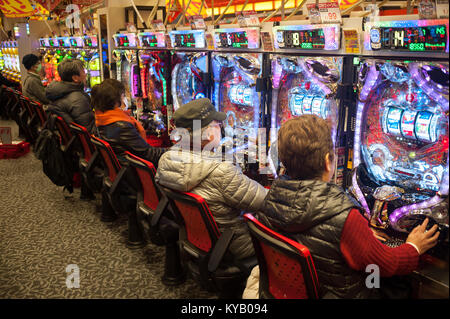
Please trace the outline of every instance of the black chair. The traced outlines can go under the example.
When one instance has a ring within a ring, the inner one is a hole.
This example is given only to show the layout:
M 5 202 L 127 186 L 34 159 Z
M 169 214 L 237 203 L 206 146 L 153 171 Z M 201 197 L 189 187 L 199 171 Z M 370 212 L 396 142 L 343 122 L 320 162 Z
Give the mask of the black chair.
M 263 299 L 319 299 L 320 295 L 320 290 L 319 283 L 313 260 L 308 248 L 270 229 L 262 224 L 252 215 L 248 213 L 244 215 L 248 225 L 257 257 L 260 271 L 259 282 L 259 296 Z
M 229 244 L 231 243 L 234 233 L 230 228 L 222 233 L 218 228 L 213 216 L 209 209 L 207 204 L 201 196 L 195 194 L 180 192 L 168 189 L 164 187 L 160 187 L 168 199 L 180 229 L 179 239 L 182 250 L 186 255 L 188 272 L 201 286 L 209 291 L 219 292 L 219 296 L 226 298 L 230 297 L 237 298 L 241 297 L 246 280 L 249 275 L 252 268 L 257 264 L 256 257 L 252 257 L 240 260 L 235 259 L 228 251 Z
M 165 271 L 161 281 L 166 285 L 171 286 L 179 285 L 185 281 L 185 275 L 181 265 L 178 242 L 179 227 L 173 220 L 173 216 L 168 205 L 168 200 L 161 192 L 155 181 L 156 170 L 152 163 L 128 152 L 125 152 L 125 157 L 137 177 L 139 181 L 136 187 L 137 195 L 136 216 L 138 225 L 147 242 L 151 242 L 160 246 L 165 246 Z

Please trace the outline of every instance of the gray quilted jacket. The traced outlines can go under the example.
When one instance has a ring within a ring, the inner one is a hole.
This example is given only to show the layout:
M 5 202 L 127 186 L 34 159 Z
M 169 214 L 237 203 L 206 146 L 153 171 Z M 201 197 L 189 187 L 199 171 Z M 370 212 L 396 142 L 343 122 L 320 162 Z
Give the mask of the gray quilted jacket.
M 245 223 L 240 212 L 255 212 L 260 209 L 268 190 L 253 180 L 244 175 L 238 167 L 228 162 L 224 162 L 218 157 L 213 156 L 206 158 L 198 153 L 190 152 L 181 152 L 175 148 L 172 148 L 160 158 L 156 177 L 156 181 L 163 186 L 180 191 L 194 193 L 201 196 L 207 203 L 220 231 L 230 227 L 236 232 L 228 250 L 237 258 L 245 258 L 254 254 L 252 243 Z

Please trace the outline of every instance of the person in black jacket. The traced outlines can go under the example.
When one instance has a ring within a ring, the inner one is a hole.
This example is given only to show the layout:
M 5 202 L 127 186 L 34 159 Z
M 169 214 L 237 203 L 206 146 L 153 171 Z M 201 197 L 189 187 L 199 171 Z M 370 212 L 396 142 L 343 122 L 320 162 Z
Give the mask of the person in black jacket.
M 130 116 L 121 109 L 122 100 L 120 91 L 117 87 L 105 81 L 102 83 L 94 86 L 91 92 L 92 104 L 95 109 L 95 113 L 96 123 L 100 137 L 109 143 L 113 149 L 120 163 L 125 163 L 124 152 L 127 151 L 135 155 L 151 162 L 156 168 L 161 155 L 167 150 L 164 148 L 154 148 L 147 143 L 139 131 L 139 126 L 135 119 Z
M 61 82 L 53 81 L 46 89 L 46 96 L 50 102 L 48 110 L 57 114 L 63 118 L 68 123 L 74 122 L 86 128 L 91 134 L 95 134 L 95 116 L 91 107 L 90 98 L 88 94 L 83 91 L 86 83 L 86 73 L 82 60 L 71 59 L 62 61 L 58 66 L 58 72 L 61 78 Z

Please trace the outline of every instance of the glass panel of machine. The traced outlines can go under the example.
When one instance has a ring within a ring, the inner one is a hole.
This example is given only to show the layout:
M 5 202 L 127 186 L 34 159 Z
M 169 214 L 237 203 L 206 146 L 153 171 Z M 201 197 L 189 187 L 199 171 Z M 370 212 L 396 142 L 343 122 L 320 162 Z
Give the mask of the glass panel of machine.
M 426 78 L 421 76 L 422 65 L 418 63 L 391 64 L 385 61 L 384 66 L 380 68 L 384 80 L 378 83 L 365 103 L 365 118 L 366 128 L 362 134 L 362 157 L 370 173 L 378 183 L 387 183 L 417 192 L 422 190 L 429 191 L 438 191 L 443 177 L 443 172 L 448 165 L 447 161 L 448 143 L 448 122 L 444 112 L 448 107 L 448 101 L 436 99 L 428 94 L 433 86 L 436 92 L 437 88 L 431 77 Z M 400 80 L 394 76 L 401 72 L 390 72 L 394 68 L 399 68 L 403 74 Z M 433 66 L 440 69 L 445 67 L 439 66 Z

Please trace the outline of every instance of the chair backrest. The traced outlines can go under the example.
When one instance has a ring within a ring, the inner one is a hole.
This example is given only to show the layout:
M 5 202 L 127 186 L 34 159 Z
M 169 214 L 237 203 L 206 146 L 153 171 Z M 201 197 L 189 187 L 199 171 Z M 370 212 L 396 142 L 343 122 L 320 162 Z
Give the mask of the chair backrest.
M 68 125 L 63 118 L 54 114 L 50 116 L 55 116 L 55 125 L 61 137 L 63 146 L 67 147 L 73 136 L 72 132 L 70 130 Z
M 38 117 L 40 122 L 40 126 L 43 128 L 47 120 L 47 116 L 42 106 L 42 104 L 36 101 L 32 101 L 31 100 L 30 105 Z
M 201 196 L 195 194 L 171 190 L 164 187 L 160 187 L 169 200 L 172 208 L 178 220 L 184 224 L 184 228 L 186 239 L 189 243 L 204 253 L 208 253 L 214 246 L 221 234 L 219 230 L 212 214 L 209 209 L 207 204 Z
M 264 297 L 280 299 L 318 299 L 320 296 L 318 279 L 313 260 L 308 248 L 295 241 L 284 236 L 270 229 L 262 224 L 252 215 L 247 213 L 243 216 L 247 221 L 260 268 L 260 292 Z
M 143 200 L 144 204 L 150 208 L 151 210 L 155 211 L 159 203 L 161 196 L 161 192 L 157 186 L 155 180 L 156 170 L 153 164 L 150 162 L 132 154 L 126 150 L 125 155 L 126 160 L 129 162 L 131 167 L 134 168 L 140 181 L 142 189 L 143 196 Z
M 78 138 L 82 147 L 84 161 L 89 162 L 93 155 L 95 151 L 96 150 L 94 145 L 91 140 L 91 136 L 85 127 L 82 126 L 73 122 L 69 124 L 70 128 Z
M 114 182 L 118 174 L 121 169 L 121 166 L 114 152 L 109 144 L 105 141 L 95 136 L 91 136 L 91 140 L 98 150 L 104 163 L 108 170 L 108 176 L 111 182 Z

